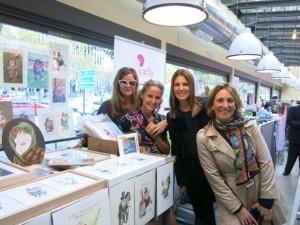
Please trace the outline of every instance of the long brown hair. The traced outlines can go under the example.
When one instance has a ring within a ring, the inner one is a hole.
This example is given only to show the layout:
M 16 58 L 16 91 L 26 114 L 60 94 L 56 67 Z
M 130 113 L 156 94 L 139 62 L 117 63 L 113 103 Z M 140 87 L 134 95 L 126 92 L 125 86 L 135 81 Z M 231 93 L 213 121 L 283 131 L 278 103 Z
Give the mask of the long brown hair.
M 175 97 L 174 90 L 174 86 L 176 78 L 180 76 L 184 77 L 187 81 L 189 86 L 190 91 L 190 95 L 187 100 L 192 112 L 193 117 L 201 110 L 201 106 L 200 101 L 196 98 L 195 94 L 194 79 L 192 73 L 185 69 L 179 69 L 174 73 L 172 77 L 171 83 L 170 100 L 169 98 L 170 106 L 170 115 L 171 119 L 176 117 L 176 112 L 180 111 L 179 104 L 180 106 L 179 100 Z
M 212 119 L 214 119 L 216 116 L 214 111 L 212 108 L 212 107 L 214 103 L 215 97 L 218 92 L 224 89 L 228 91 L 232 96 L 234 100 L 236 109 L 233 116 L 236 118 L 240 118 L 242 115 L 242 102 L 238 93 L 235 88 L 230 85 L 226 83 L 222 83 L 224 84 L 218 84 L 211 92 L 207 99 L 206 106 L 207 111 L 207 115 Z
M 138 83 L 138 76 L 135 70 L 135 69 L 127 67 L 122 67 L 117 73 L 114 80 L 113 87 L 113 92 L 111 100 L 112 108 L 112 116 L 116 118 L 118 118 L 126 113 L 132 109 L 128 109 L 128 103 L 134 106 L 135 108 L 137 103 Z M 132 74 L 134 78 L 137 82 L 136 83 L 134 94 L 130 97 L 129 102 L 128 101 L 123 95 L 120 90 L 119 80 L 123 80 L 121 79 L 127 75 Z

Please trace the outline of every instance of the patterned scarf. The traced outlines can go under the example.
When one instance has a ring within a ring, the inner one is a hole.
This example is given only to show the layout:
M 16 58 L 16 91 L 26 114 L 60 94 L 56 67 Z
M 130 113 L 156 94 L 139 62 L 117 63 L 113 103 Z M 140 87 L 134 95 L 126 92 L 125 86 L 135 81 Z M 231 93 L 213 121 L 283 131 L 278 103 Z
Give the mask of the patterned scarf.
M 213 123 L 216 128 L 222 135 L 231 146 L 236 156 L 235 162 L 234 163 L 236 175 L 236 184 L 239 185 L 247 183 L 252 178 L 259 173 L 259 170 L 256 159 L 250 144 L 250 139 L 248 135 L 245 130 L 244 125 L 248 121 L 241 118 L 235 119 L 225 125 L 218 123 L 215 119 Z

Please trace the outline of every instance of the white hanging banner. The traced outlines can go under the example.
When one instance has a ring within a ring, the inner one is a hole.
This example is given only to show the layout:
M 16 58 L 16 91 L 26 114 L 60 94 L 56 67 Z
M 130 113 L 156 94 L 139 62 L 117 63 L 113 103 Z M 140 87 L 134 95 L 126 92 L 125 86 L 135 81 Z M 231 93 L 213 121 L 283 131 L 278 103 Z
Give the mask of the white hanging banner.
M 139 84 L 142 85 L 149 79 L 157 80 L 164 83 L 164 79 L 166 56 L 166 51 L 147 45 L 130 40 L 117 36 L 115 36 L 114 45 L 114 74 L 116 74 L 119 69 L 123 67 L 132 67 L 137 71 L 139 79 Z

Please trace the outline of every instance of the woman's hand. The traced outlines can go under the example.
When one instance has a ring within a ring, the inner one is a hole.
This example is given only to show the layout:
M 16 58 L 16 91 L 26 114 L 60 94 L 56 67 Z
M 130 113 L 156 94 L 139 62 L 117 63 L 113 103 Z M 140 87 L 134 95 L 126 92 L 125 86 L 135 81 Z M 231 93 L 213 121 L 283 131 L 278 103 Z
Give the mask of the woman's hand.
M 258 203 L 257 203 L 253 205 L 252 208 L 252 209 L 256 208 L 260 213 L 262 217 L 263 215 L 263 219 L 267 221 L 271 221 L 272 219 L 272 209 L 268 209 L 262 206 Z
M 166 120 L 164 120 L 160 122 L 157 124 L 152 123 L 154 122 L 149 123 L 146 128 L 147 133 L 152 137 L 156 137 L 160 135 L 162 133 L 163 133 L 167 126 L 168 125 Z
M 241 225 L 258 225 L 258 222 L 255 220 L 247 209 L 243 207 L 238 213 L 235 214 L 238 216 L 238 217 L 241 223 Z

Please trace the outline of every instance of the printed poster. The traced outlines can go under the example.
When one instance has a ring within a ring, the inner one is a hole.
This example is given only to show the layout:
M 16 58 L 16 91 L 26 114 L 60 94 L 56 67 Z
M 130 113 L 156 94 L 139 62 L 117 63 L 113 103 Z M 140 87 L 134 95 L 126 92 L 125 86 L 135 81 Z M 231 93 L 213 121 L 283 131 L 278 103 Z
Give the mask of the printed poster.
M 61 107 L 58 107 L 54 108 L 46 108 L 37 110 L 38 125 L 42 132 L 44 136 L 45 140 L 49 141 L 50 140 L 60 139 L 67 138 L 75 136 L 74 122 L 72 109 L 67 107 L 65 108 Z
M 47 55 L 29 52 L 28 54 L 27 63 L 27 87 L 30 88 L 43 88 L 48 89 L 49 87 L 49 75 L 48 71 L 49 63 L 49 56 Z
M 157 189 L 157 194 L 156 198 L 157 202 L 156 209 L 156 216 L 160 215 L 168 209 L 173 206 L 173 178 L 173 171 L 174 163 L 169 163 L 167 164 L 157 168 L 157 183 L 156 181 Z
M 49 71 L 51 75 L 56 76 L 61 76 L 67 77 L 68 75 L 68 68 L 70 68 L 69 55 L 69 47 L 66 45 L 54 43 L 49 43 L 49 52 L 50 58 Z
M 109 189 L 105 188 L 95 194 L 91 195 L 90 196 L 80 200 L 75 203 L 60 209 L 52 213 L 53 225 L 98 225 L 111 224 L 110 215 L 110 210 L 108 206 L 109 205 L 108 194 L 108 190 Z
M 127 39 L 115 35 L 114 48 L 114 74 L 116 74 L 118 70 L 122 67 L 130 67 L 134 68 L 137 72 L 139 79 L 139 83 L 140 87 L 149 79 L 157 80 L 164 83 L 165 66 L 166 58 L 166 53 L 164 50 L 140 43 Z
M 146 173 L 140 176 L 136 177 L 135 178 L 135 225 L 143 225 L 150 221 L 155 215 L 155 174 L 156 170 L 152 170 L 152 171 Z
M 6 124 L 11 120 L 12 120 L 13 116 L 12 107 L 12 103 L 8 101 L 0 101 L 0 147 L 2 147 L 2 138 L 3 130 Z
M 26 84 L 25 80 L 26 82 L 25 76 L 23 72 L 23 57 L 21 53 L 19 52 L 14 52 L 4 51 L 3 54 L 3 58 L 2 65 L 3 77 L 2 82 L 4 85 L 21 86 L 25 86 Z
M 109 193 L 110 199 L 111 217 L 112 225 L 133 225 L 134 223 L 134 179 L 130 179 L 114 186 L 110 188 Z

